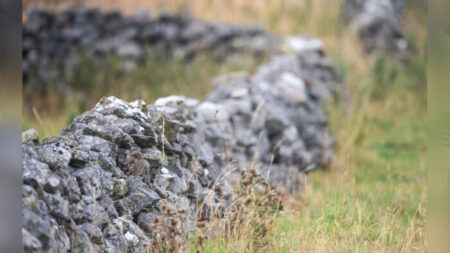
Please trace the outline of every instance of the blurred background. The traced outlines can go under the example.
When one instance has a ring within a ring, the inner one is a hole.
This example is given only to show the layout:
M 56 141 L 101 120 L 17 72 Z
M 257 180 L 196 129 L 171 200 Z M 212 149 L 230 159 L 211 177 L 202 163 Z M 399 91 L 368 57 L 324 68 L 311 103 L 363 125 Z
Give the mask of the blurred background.
M 67 125 L 75 115 L 90 108 L 103 96 L 115 95 L 127 100 L 142 99 L 151 104 L 156 98 L 173 94 L 180 94 L 201 99 L 211 89 L 210 80 L 218 74 L 241 70 L 251 71 L 265 59 L 250 58 L 226 63 L 212 59 L 206 54 L 187 65 L 182 62 L 166 58 L 146 57 L 144 62 L 134 69 L 124 74 L 118 61 L 113 57 L 100 66 L 94 63 L 80 53 L 80 61 L 75 68 L 76 73 L 71 80 L 66 80 L 68 85 L 61 87 L 61 80 L 42 80 L 38 86 L 30 84 L 30 80 L 24 79 L 23 97 L 24 101 L 23 129 L 36 128 L 42 137 L 57 135 L 60 129 Z M 166 1 L 162 0 L 148 1 L 134 0 L 130 1 L 60 0 L 25 0 L 23 4 L 23 21 L 27 22 L 27 11 L 32 7 L 39 7 L 59 11 L 78 6 L 97 7 L 107 11 L 116 10 L 125 15 L 132 15 L 139 11 L 147 12 L 151 16 L 156 16 L 162 11 L 187 15 L 204 20 L 228 24 L 248 26 L 258 26 L 280 35 L 307 35 L 319 38 L 324 42 L 327 53 L 331 55 L 350 85 L 358 83 L 359 74 L 366 73 L 369 68 L 377 68 L 378 75 L 384 75 L 386 65 L 380 57 L 369 58 L 357 37 L 345 23 L 341 13 L 344 0 L 282 0 L 278 1 L 210 0 L 185 1 L 181 0 Z M 420 78 L 407 83 L 412 86 L 424 86 L 424 75 L 423 64 L 426 32 L 425 25 L 426 20 L 425 1 L 408 1 L 401 15 L 402 25 L 411 54 L 409 67 L 416 75 L 410 78 Z M 393 73 L 385 76 L 377 76 L 379 82 L 390 83 L 389 77 L 397 75 Z M 373 61 L 381 61 L 378 65 Z M 378 84 L 377 89 L 384 84 Z

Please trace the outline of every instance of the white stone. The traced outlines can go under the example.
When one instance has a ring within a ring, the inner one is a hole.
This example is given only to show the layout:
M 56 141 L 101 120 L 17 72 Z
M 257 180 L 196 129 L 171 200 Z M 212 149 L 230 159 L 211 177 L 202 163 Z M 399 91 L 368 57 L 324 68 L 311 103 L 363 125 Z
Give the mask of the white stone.
M 105 109 L 111 108 L 115 108 L 119 107 L 123 109 L 127 117 L 137 116 L 141 118 L 148 119 L 150 118 L 145 114 L 142 111 L 139 107 L 137 103 L 128 103 L 121 99 L 117 98 L 113 96 L 109 96 L 111 97 L 103 98 L 97 103 L 93 109 L 94 111 L 101 112 Z
M 33 128 L 22 133 L 22 143 L 24 143 L 31 140 L 36 141 L 40 140 L 39 139 L 38 131 Z
M 314 51 L 323 50 L 323 44 L 321 40 L 314 38 L 291 37 L 290 38 L 289 36 L 286 40 L 286 45 L 290 48 L 294 50 L 295 52 L 300 53 L 306 51 Z
M 241 98 L 247 96 L 248 94 L 249 93 L 247 88 L 239 88 L 235 89 L 231 92 L 230 97 L 233 98 Z
M 125 238 L 129 243 L 130 241 L 133 245 L 137 245 L 139 242 L 139 238 L 135 235 L 131 233 L 128 231 L 127 233 L 126 231 Z
M 288 96 L 294 104 L 300 104 L 306 102 L 307 98 L 307 95 L 306 86 L 304 82 L 301 78 L 297 76 L 292 73 L 286 72 L 284 72 L 281 76 L 280 81 L 281 81 L 279 85 Z
M 212 102 L 206 101 L 197 106 L 196 108 L 196 112 L 201 116 L 201 118 L 207 119 L 211 119 L 215 118 L 220 121 L 224 121 L 228 120 L 229 116 L 229 113 L 227 109 L 223 106 Z
M 178 106 L 183 105 L 189 107 L 194 107 L 198 104 L 198 100 L 181 96 L 167 96 L 169 97 L 165 97 L 157 99 L 154 104 L 157 106 Z

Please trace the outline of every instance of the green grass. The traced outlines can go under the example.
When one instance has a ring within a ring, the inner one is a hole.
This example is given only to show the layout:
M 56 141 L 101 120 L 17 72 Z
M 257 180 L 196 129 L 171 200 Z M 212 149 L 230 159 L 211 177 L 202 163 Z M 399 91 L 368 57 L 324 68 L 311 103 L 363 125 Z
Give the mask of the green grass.
M 397 76 L 391 80 L 391 85 L 380 90 L 376 83 L 382 73 L 373 70 L 375 66 L 366 73 L 358 73 L 359 77 L 348 77 L 358 79 L 361 83 L 350 83 L 349 87 L 352 98 L 351 114 L 346 116 L 343 105 L 332 103 L 327 104 L 330 117 L 330 126 L 337 139 L 336 157 L 330 169 L 309 174 L 307 187 L 300 197 L 292 199 L 287 209 L 277 220 L 275 230 L 269 240 L 269 252 L 425 252 L 427 248 L 425 232 L 426 220 L 426 171 L 425 166 L 426 144 L 426 113 L 424 85 L 424 79 L 411 74 L 411 66 L 402 68 L 394 67 L 399 71 Z M 204 247 L 204 252 L 252 252 L 252 242 L 236 240 L 225 242 L 220 238 L 211 241 Z
M 341 128 L 342 123 L 332 125 L 338 139 L 349 138 L 349 133 L 356 131 L 359 136 L 348 142 L 351 147 L 339 147 L 334 168 L 329 172 L 313 173 L 309 178 L 309 186 L 300 201 L 303 207 L 285 214 L 281 219 L 275 243 L 276 249 L 281 252 L 297 250 L 308 252 L 375 252 L 398 252 L 425 251 L 425 209 L 426 187 L 425 152 L 426 144 L 425 112 L 422 108 L 418 108 L 415 99 L 405 100 L 409 94 L 388 96 L 383 102 L 370 102 L 355 115 L 343 120 L 348 127 Z
M 41 138 L 58 135 L 60 130 L 68 125 L 76 115 L 92 108 L 102 96 L 115 96 L 130 101 L 142 99 L 151 105 L 157 98 L 172 95 L 182 95 L 202 100 L 212 88 L 211 83 L 212 78 L 218 75 L 245 70 L 251 72 L 266 58 L 256 59 L 244 56 L 240 62 L 226 63 L 219 63 L 206 56 L 201 55 L 192 62 L 188 63 L 178 60 L 155 57 L 149 57 L 144 64 L 128 72 L 124 71 L 119 60 L 112 57 L 108 59 L 106 64 L 98 65 L 82 54 L 78 57 L 80 63 L 75 70 L 75 78 L 69 80 L 72 91 L 67 94 L 60 94 L 57 90 L 58 85 L 54 83 L 50 84 L 51 90 L 45 96 L 35 96 L 37 92 L 25 89 L 24 97 L 33 107 L 24 110 L 22 124 L 24 131 L 30 128 L 36 128 Z

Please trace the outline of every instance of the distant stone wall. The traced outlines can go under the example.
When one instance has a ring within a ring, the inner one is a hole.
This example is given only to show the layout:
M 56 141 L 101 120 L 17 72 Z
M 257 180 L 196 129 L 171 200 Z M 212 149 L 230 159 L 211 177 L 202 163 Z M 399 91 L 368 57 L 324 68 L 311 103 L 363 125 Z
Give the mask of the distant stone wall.
M 58 12 L 42 9 L 29 9 L 23 28 L 23 70 L 24 80 L 27 85 L 32 85 L 43 88 L 52 80 L 62 81 L 72 78 L 74 69 L 81 53 L 99 63 L 103 62 L 107 57 L 112 55 L 120 58 L 123 62 L 125 68 L 132 68 L 150 56 L 156 56 L 191 60 L 199 54 L 207 54 L 217 60 L 231 60 L 244 54 L 256 57 L 271 53 L 279 47 L 280 38 L 258 27 L 240 27 L 216 23 L 210 23 L 188 17 L 162 12 L 156 16 L 151 16 L 145 12 L 139 12 L 132 16 L 124 16 L 119 12 L 113 11 L 105 12 L 98 9 L 79 7 Z
M 367 53 L 371 53 L 377 50 L 384 50 L 394 56 L 401 60 L 407 60 L 407 43 L 402 32 L 401 23 L 403 11 L 406 1 L 404 0 L 343 0 L 342 5 L 342 16 L 344 21 L 357 33 L 360 38 L 363 48 Z
M 291 37 L 281 39 L 278 43 L 287 53 L 275 55 L 252 75 L 225 75 L 213 80 L 214 89 L 203 102 L 180 96 L 160 98 L 151 106 L 140 100 L 129 103 L 114 97 L 102 98 L 94 108 L 76 117 L 68 127 L 62 130 L 60 136 L 46 138 L 39 143 L 37 133 L 32 130 L 23 133 L 23 239 L 25 252 L 37 252 L 53 250 L 57 252 L 127 252 L 146 252 L 171 223 L 183 234 L 173 232 L 175 239 L 181 243 L 197 221 L 208 221 L 213 213 L 217 217 L 225 216 L 236 197 L 233 189 L 240 171 L 246 168 L 253 168 L 260 172 L 273 187 L 289 193 L 301 190 L 305 172 L 328 165 L 333 156 L 333 137 L 327 128 L 327 118 L 321 106 L 321 101 L 338 93 L 344 87 L 330 59 L 325 56 L 321 41 L 309 38 Z M 143 175 L 127 175 L 125 161 L 134 150 L 142 153 L 144 168 Z

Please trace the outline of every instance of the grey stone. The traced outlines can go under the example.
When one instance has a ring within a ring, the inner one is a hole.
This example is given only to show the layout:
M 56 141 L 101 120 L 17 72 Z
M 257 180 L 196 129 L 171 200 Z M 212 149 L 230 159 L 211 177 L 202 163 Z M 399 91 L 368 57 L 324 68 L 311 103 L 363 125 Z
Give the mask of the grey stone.
M 131 178 L 128 182 L 128 195 L 120 200 L 116 201 L 116 207 L 121 214 L 126 214 L 128 213 L 132 215 L 138 214 L 140 212 L 145 208 L 150 207 L 154 203 L 160 199 L 160 197 L 156 192 L 152 190 L 144 183 L 142 181 L 135 178 Z
M 198 101 L 194 99 L 189 98 L 182 96 L 170 96 L 168 97 L 160 98 L 156 100 L 154 104 L 157 106 L 161 106 L 182 107 L 192 108 L 198 104 Z
M 151 232 L 151 224 L 156 220 L 154 219 L 158 220 L 158 216 L 159 215 L 148 212 L 143 212 L 139 214 L 137 223 L 141 229 L 145 231 L 146 232 Z
M 110 222 L 110 219 L 108 215 L 104 209 L 101 205 L 97 203 L 93 203 L 93 204 L 88 205 L 84 211 L 85 211 L 84 216 L 86 222 L 91 222 L 94 224 L 101 225 Z
M 37 152 L 41 161 L 48 164 L 50 169 L 55 170 L 67 168 L 72 156 L 72 151 L 70 147 L 66 143 L 66 138 L 47 138 L 42 141 L 42 145 L 37 148 Z
M 406 2 L 405 0 L 344 0 L 342 3 L 342 18 L 348 25 L 353 32 L 357 33 L 364 49 L 368 54 L 380 49 L 383 50 L 389 54 L 394 56 L 401 60 L 407 60 L 407 53 L 408 45 L 402 31 L 401 22 L 403 14 L 403 10 Z
M 166 173 L 161 173 L 157 174 L 154 180 L 154 184 L 158 189 L 160 191 L 166 196 L 167 195 L 167 191 L 172 192 L 176 194 L 180 194 L 185 192 L 189 189 L 187 189 L 187 184 L 183 182 L 184 181 L 175 174 L 170 172 Z M 165 169 L 163 166 L 163 170 Z
M 113 179 L 114 181 L 113 185 L 114 193 L 113 197 L 117 199 L 120 198 L 124 197 L 127 193 L 128 192 L 127 181 L 124 179 Z
M 112 194 L 113 190 L 112 173 L 104 171 L 98 166 L 92 166 L 75 171 L 73 175 L 77 178 L 77 182 L 79 183 L 82 196 L 83 195 L 89 196 L 93 199 L 95 199 Z
M 47 192 L 49 192 L 54 193 L 59 185 L 60 185 L 60 180 L 59 176 L 55 175 L 53 175 L 48 178 L 46 183 L 44 187 Z
M 81 192 L 77 181 L 75 177 L 69 177 L 63 181 L 67 181 L 64 184 L 63 190 L 68 198 L 69 201 L 72 202 L 77 202 L 81 200 Z
M 27 184 L 32 186 L 35 188 L 44 188 L 45 186 L 48 182 L 48 178 L 49 178 L 51 174 L 51 170 L 49 169 L 48 165 L 44 163 L 34 159 L 24 159 L 22 163 L 23 173 L 23 180 L 24 184 Z
M 68 219 L 69 209 L 69 202 L 63 198 L 63 197 L 58 194 L 54 194 L 44 193 L 44 199 L 53 217 L 61 219 Z
M 131 220 L 123 217 L 118 218 L 113 221 L 118 228 L 119 226 L 119 230 L 122 230 L 123 234 L 125 238 L 128 242 L 128 245 L 132 244 L 135 248 L 137 246 L 136 244 L 138 243 L 142 245 L 149 245 L 150 241 L 144 231 L 140 229 L 138 225 L 136 224 Z
M 119 215 L 116 209 L 115 208 L 113 199 L 109 197 L 104 197 L 100 199 L 99 198 L 98 202 L 105 210 L 111 219 L 115 218 Z
M 158 142 L 158 141 L 154 136 L 150 136 L 135 134 L 131 135 L 131 136 L 134 140 L 136 144 L 140 146 L 142 148 L 146 148 L 151 147 L 157 144 Z
M 71 249 L 73 249 L 73 252 L 93 252 L 98 251 L 98 248 L 93 245 L 90 240 L 89 236 L 81 227 L 77 227 L 74 232 L 74 238 L 72 242 Z
M 85 223 L 79 226 L 81 230 L 83 230 L 88 236 L 93 243 L 100 244 L 102 243 L 103 236 L 101 231 L 99 227 L 91 224 L 92 223 Z
M 23 69 L 25 82 L 37 88 L 47 85 L 50 78 L 68 79 L 73 76 L 74 68 L 79 60 L 75 57 L 84 48 L 90 48 L 84 53 L 98 64 L 103 64 L 106 55 L 113 54 L 120 58 L 129 65 L 136 65 L 151 51 L 164 55 L 171 55 L 188 60 L 192 59 L 203 51 L 208 51 L 219 60 L 223 60 L 239 53 L 254 55 L 275 51 L 280 39 L 276 36 L 260 29 L 256 31 L 253 27 L 241 28 L 233 27 L 223 24 L 211 24 L 203 21 L 181 16 L 175 16 L 175 18 L 141 18 L 141 13 L 134 16 L 110 15 L 110 12 L 103 13 L 93 9 L 71 12 L 70 16 L 64 11 L 60 13 L 50 12 L 42 9 L 32 8 L 27 15 L 31 18 L 24 25 L 23 53 L 24 57 Z M 95 18 L 91 19 L 90 13 L 95 13 Z M 58 22 L 52 22 L 48 20 L 58 20 Z M 33 70 L 38 67 L 38 71 Z
M 160 168 L 162 165 L 162 159 L 161 161 L 162 153 L 157 149 L 145 149 L 141 150 L 142 154 L 143 154 L 143 158 L 147 160 L 149 162 L 150 168 Z
M 30 141 L 37 142 L 35 143 L 39 142 L 39 136 L 37 131 L 33 128 L 22 133 L 22 143 L 26 143 L 26 142 Z
M 22 213 L 23 213 L 22 220 L 24 228 L 31 233 L 34 237 L 38 238 L 41 243 L 42 247 L 44 248 L 48 247 L 48 245 L 51 239 L 51 232 L 52 230 L 50 221 L 34 213 L 27 209 L 24 209 Z
M 73 167 L 82 168 L 85 164 L 89 162 L 90 159 L 89 150 L 75 149 L 74 148 L 72 155 L 72 157 L 70 161 L 70 165 Z
M 108 252 L 126 252 L 128 245 L 127 241 L 124 236 L 116 235 L 108 237 L 105 241 L 105 251 Z
M 117 144 L 119 147 L 123 147 L 130 148 L 134 142 L 133 138 L 128 134 L 135 134 L 135 129 L 133 128 L 131 129 L 123 129 L 126 130 L 130 133 L 119 132 L 117 133 L 113 136 L 113 142 Z
M 69 214 L 72 220 L 73 219 L 77 224 L 81 224 L 83 222 L 85 215 L 86 209 L 86 205 L 84 202 L 80 202 L 76 204 L 70 204 L 69 207 Z
M 109 171 L 113 171 L 113 170 L 116 165 L 116 163 L 113 157 L 100 155 L 99 158 L 99 164 L 102 168 L 104 170 Z
M 141 47 L 135 43 L 127 43 L 121 45 L 116 49 L 117 51 L 117 55 L 120 57 L 127 58 L 136 59 L 142 56 L 143 53 Z
M 35 252 L 41 250 L 42 246 L 41 242 L 36 237 L 29 233 L 26 229 L 22 228 L 22 238 L 25 252 Z
M 155 18 L 125 17 L 119 13 L 81 8 L 54 13 L 36 9 L 30 12 L 29 20 L 24 25 L 24 76 L 33 86 L 48 82 L 49 78 L 59 78 L 63 84 L 67 73 L 60 73 L 57 69 L 64 68 L 68 71 L 78 63 L 74 58 L 80 47 L 91 48 L 87 54 L 100 65 L 108 54 L 119 54 L 124 61 L 139 64 L 149 49 L 166 58 L 177 52 L 188 60 L 205 51 L 220 60 L 231 59 L 243 52 L 257 55 L 274 50 L 283 43 L 293 54 L 275 55 L 252 74 L 232 74 L 218 78 L 213 83 L 214 89 L 203 102 L 181 96 L 173 96 L 158 99 L 152 106 L 141 100 L 127 102 L 115 97 L 103 97 L 92 109 L 74 118 L 73 122 L 61 131 L 61 136 L 46 138 L 40 143 L 33 137 L 22 144 L 23 154 L 23 225 L 24 249 L 32 251 L 119 252 L 130 251 L 143 252 L 155 237 L 149 226 L 153 219 L 169 218 L 176 214 L 183 222 L 182 230 L 193 231 L 196 219 L 208 221 L 213 215 L 220 217 L 236 198 L 232 187 L 239 177 L 239 172 L 245 168 L 254 167 L 263 175 L 269 175 L 270 184 L 288 192 L 301 189 L 305 171 L 326 166 L 332 157 L 333 139 L 327 128 L 327 118 L 319 103 L 342 88 L 339 75 L 324 52 L 322 43 L 316 39 L 291 37 L 286 40 L 261 29 L 237 27 L 211 23 L 169 14 L 165 14 Z M 124 162 L 132 151 L 141 151 L 146 164 L 142 175 L 136 177 L 122 173 Z M 164 204 L 173 211 L 166 218 Z M 31 62 L 39 67 L 31 72 Z M 200 211 L 197 203 L 204 203 Z
M 120 233 L 119 232 L 119 231 L 114 224 L 110 223 L 106 224 L 103 230 L 103 234 L 105 237 L 109 237 L 113 236 Z

